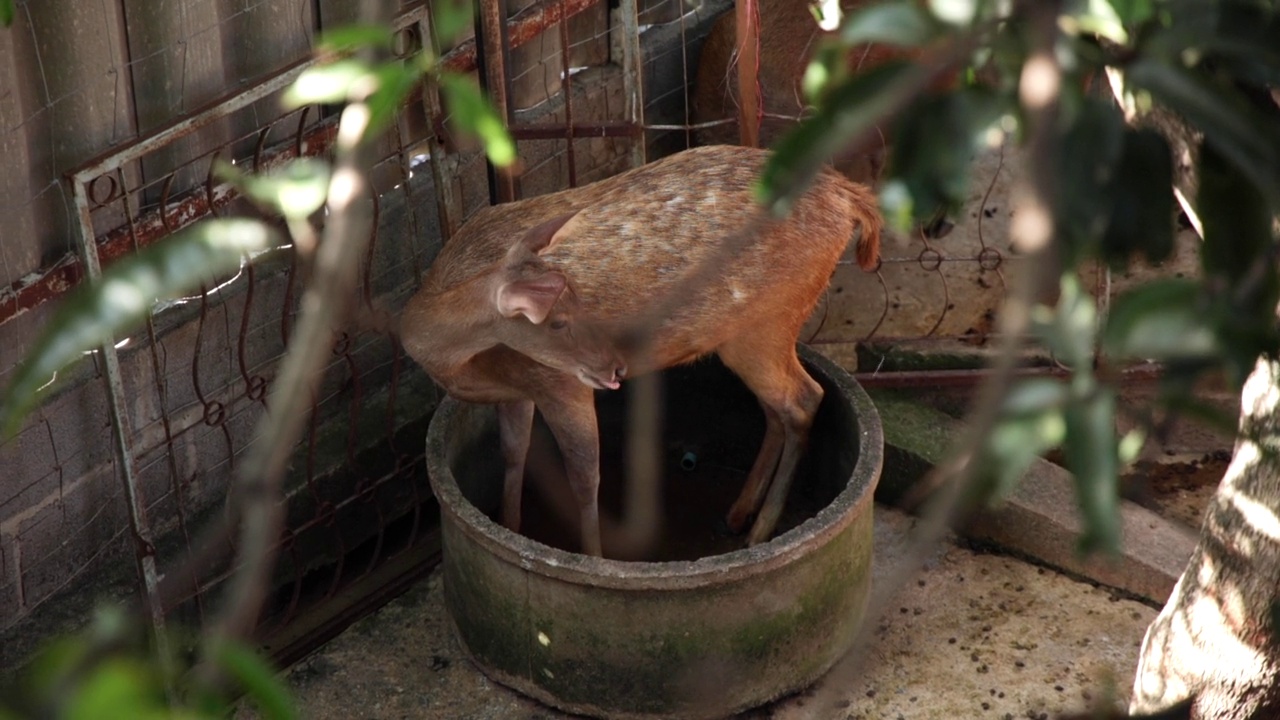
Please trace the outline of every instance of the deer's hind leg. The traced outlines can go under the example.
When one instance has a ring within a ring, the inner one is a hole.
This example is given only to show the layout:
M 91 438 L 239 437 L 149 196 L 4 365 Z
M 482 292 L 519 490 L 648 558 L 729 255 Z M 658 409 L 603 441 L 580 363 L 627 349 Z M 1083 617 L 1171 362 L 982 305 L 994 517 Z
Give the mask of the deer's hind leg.
M 803 369 L 796 354 L 794 340 L 774 341 L 771 346 L 766 338 L 756 337 L 732 341 L 719 349 L 719 354 L 725 364 L 739 376 L 758 398 L 766 417 L 766 433 L 759 453 L 741 493 L 730 509 L 727 522 L 732 530 L 740 531 L 752 515 L 756 518 L 746 542 L 753 545 L 767 540 L 773 532 L 784 508 L 794 475 L 808 438 L 808 433 L 824 394 L 822 387 Z

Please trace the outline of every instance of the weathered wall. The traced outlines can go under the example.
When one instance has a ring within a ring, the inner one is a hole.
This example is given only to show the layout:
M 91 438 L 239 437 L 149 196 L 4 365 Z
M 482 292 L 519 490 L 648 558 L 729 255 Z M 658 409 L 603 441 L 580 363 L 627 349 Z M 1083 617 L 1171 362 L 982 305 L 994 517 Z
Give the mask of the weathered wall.
M 0 382 L 5 382 L 58 303 L 41 301 L 30 308 L 13 306 L 14 289 L 73 250 L 75 211 L 62 174 L 100 153 L 244 84 L 275 57 L 283 64 L 305 55 L 314 22 L 310 9 L 272 10 L 260 3 L 240 8 L 195 1 L 163 4 L 123 49 L 108 31 L 84 38 L 80 51 L 96 55 L 71 68 L 94 79 L 71 81 L 62 98 L 22 73 L 70 34 L 91 31 L 53 12 L 61 3 L 19 5 L 19 27 L 0 35 L 0 55 L 19 58 L 0 91 L 35 99 L 16 112 L 2 103 L 0 145 L 39 182 L 0 185 L 0 209 L 22 210 L 4 225 L 0 256 L 10 290 L 0 292 Z M 119 351 L 140 487 L 157 541 L 154 550 L 161 572 L 173 571 L 208 517 L 221 511 L 232 473 L 252 440 L 263 406 L 257 388 L 272 377 L 301 293 L 283 252 L 211 291 L 158 314 Z M 133 554 L 149 551 L 134 544 L 113 451 L 102 372 L 94 355 L 85 357 L 13 440 L 0 446 L 0 668 L 11 667 L 52 631 L 82 623 L 95 600 L 135 594 Z M 384 334 L 353 329 L 349 341 L 338 343 L 317 402 L 316 418 L 294 464 L 289 515 L 292 534 L 282 582 L 300 582 L 307 570 L 350 551 L 425 492 L 422 477 L 397 490 L 393 476 L 421 453 L 420 442 L 395 441 L 399 429 L 418 427 L 433 407 L 435 395 L 428 381 Z M 376 169 L 378 232 L 366 266 L 367 296 L 395 309 L 408 297 L 442 240 L 430 165 L 407 166 L 398 160 L 417 139 L 403 127 L 384 144 L 387 160 Z M 146 154 L 118 177 L 131 191 L 94 214 L 95 232 L 103 234 L 189 187 L 203 187 L 211 149 L 242 158 L 259 140 L 249 133 L 278 115 L 274 96 L 207 126 L 199 133 Z M 676 62 L 693 55 L 709 14 L 685 17 L 684 25 L 655 26 L 643 35 L 648 122 L 684 122 L 684 77 Z M 618 66 L 607 63 L 573 74 L 575 123 L 622 120 L 622 79 Z M 525 141 L 519 146 L 526 170 L 517 187 L 524 196 L 557 190 L 569 183 L 565 141 Z M 577 182 L 588 182 L 627 168 L 631 140 L 595 138 L 573 143 Z M 482 161 L 464 151 L 450 181 L 468 215 L 490 201 Z M 550 98 L 516 114 L 515 123 L 564 121 L 563 99 Z M 683 147 L 684 133 L 661 131 L 647 134 L 652 155 Z M 274 44 L 263 65 L 235 54 L 245 37 L 254 47 Z M 319 3 L 320 22 L 342 17 L 346 4 L 335 1 Z M 266 146 L 289 142 L 290 130 L 284 122 L 267 136 Z M 73 118 L 96 119 L 103 132 L 72 130 Z M 121 1 L 116 22 L 126 22 L 136 3 Z M 8 41 L 32 36 L 49 38 L 38 48 Z M 184 31 L 189 42 L 180 48 L 163 40 Z M 183 609 L 180 617 L 198 623 L 200 610 Z M 384 447 L 372 461 L 360 452 L 367 447 Z M 598 28 L 599 18 L 587 15 L 580 23 Z M 175 179 L 166 191 L 163 178 L 176 167 Z M 279 24 L 279 42 L 263 37 Z M 234 204 L 219 212 L 242 212 L 246 207 Z M 119 100 L 137 90 L 139 102 Z M 599 42 L 582 49 L 599 55 Z

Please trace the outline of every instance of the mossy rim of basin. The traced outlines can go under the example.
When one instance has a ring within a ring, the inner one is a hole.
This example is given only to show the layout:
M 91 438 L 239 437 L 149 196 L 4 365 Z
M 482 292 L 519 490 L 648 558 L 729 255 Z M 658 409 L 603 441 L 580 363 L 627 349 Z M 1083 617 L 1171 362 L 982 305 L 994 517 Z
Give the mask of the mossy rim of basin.
M 830 396 L 835 390 L 856 424 L 856 443 L 845 451 L 857 453 L 850 481 L 828 505 L 796 527 L 762 544 L 690 561 L 627 561 L 592 557 L 557 549 L 513 532 L 494 522 L 465 498 L 452 474 L 453 453 L 447 446 L 448 430 L 457 422 L 476 421 L 478 415 L 450 397 L 440 404 L 428 435 L 428 462 L 433 487 L 444 513 L 452 515 L 464 532 L 497 556 L 530 571 L 569 582 L 619 589 L 646 590 L 689 588 L 722 583 L 727 578 L 763 574 L 785 565 L 843 530 L 861 514 L 854 509 L 871 503 L 883 460 L 883 435 L 876 408 L 864 390 L 841 368 L 817 352 L 799 345 L 800 360 L 815 371 Z

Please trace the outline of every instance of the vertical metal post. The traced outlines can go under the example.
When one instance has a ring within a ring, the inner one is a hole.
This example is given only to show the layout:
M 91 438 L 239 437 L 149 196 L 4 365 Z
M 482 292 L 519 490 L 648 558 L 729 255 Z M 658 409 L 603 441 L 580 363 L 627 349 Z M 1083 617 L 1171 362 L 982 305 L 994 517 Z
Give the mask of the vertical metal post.
M 737 57 L 737 78 L 739 93 L 739 114 L 740 144 L 750 147 L 759 147 L 760 100 L 758 94 L 759 56 L 759 40 L 758 5 L 757 0 L 736 0 L 735 7 Z
M 444 112 L 437 87 L 432 83 L 427 83 L 423 88 L 423 101 L 428 120 L 428 144 L 443 242 L 447 242 L 456 232 L 462 223 L 463 215 L 460 199 L 454 193 L 455 187 L 450 181 L 457 173 L 457 158 L 448 154 L 437 132 L 442 123 Z M 418 27 L 423 46 L 422 51 L 438 56 L 442 40 L 435 36 L 434 24 L 429 12 L 423 12 Z
M 481 0 L 479 6 L 480 10 L 476 26 L 476 53 L 477 65 L 482 84 L 495 108 L 506 125 L 510 124 L 509 108 L 508 49 L 506 38 L 506 4 L 504 0 Z M 513 179 L 509 173 L 500 172 L 490 162 L 488 166 L 491 196 L 495 202 L 510 202 L 516 197 Z
M 165 633 L 164 612 L 158 589 L 159 582 L 156 564 L 154 539 L 147 515 L 145 500 L 137 473 L 131 438 L 132 433 L 126 403 L 126 396 L 114 339 L 108 339 L 99 349 L 104 365 L 104 372 L 118 473 L 124 489 L 134 543 L 134 556 L 142 586 L 144 605 L 153 627 L 157 653 L 166 664 L 172 657 Z M 101 268 L 93 229 L 92 214 L 86 188 L 92 178 L 77 174 L 72 177 L 74 199 L 79 219 L 79 241 L 87 282 L 99 282 L 101 275 Z
M 624 503 L 623 533 L 633 552 L 644 553 L 650 549 L 659 531 L 662 518 L 659 509 L 662 503 L 661 464 L 656 461 L 661 433 L 661 379 L 657 373 L 650 373 L 628 381 L 627 454 L 628 481 Z M 637 129 L 631 152 L 631 166 L 638 167 L 646 163 L 647 154 L 644 124 L 643 59 L 641 55 L 637 0 L 621 0 L 618 11 L 621 47 L 626 119 Z M 643 342 L 648 353 L 648 337 Z
M 573 91 L 570 60 L 571 42 L 568 26 L 569 15 L 566 6 L 565 0 L 560 0 L 560 18 L 558 24 L 561 53 L 561 72 L 562 76 L 561 89 L 564 97 L 565 125 L 567 131 L 566 150 L 566 156 L 568 171 L 568 183 L 570 187 L 577 187 L 577 180 L 574 135 Z
M 621 35 L 622 63 L 626 119 L 640 129 L 632 146 L 631 159 L 631 167 L 638 167 L 646 163 L 646 136 L 643 129 L 644 125 L 643 59 L 641 55 L 637 0 L 620 0 L 619 11 L 619 20 Z

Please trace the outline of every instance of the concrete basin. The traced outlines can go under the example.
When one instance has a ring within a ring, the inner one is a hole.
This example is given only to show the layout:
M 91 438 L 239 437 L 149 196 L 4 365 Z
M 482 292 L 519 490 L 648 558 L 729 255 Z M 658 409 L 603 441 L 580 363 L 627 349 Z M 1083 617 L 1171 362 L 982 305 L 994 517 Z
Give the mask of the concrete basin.
M 430 425 L 427 450 L 431 483 L 443 511 L 445 600 L 462 646 L 478 667 L 492 679 L 565 711 L 608 718 L 719 718 L 802 689 L 820 677 L 848 649 L 859 625 L 870 587 L 873 494 L 881 470 L 883 441 L 879 418 L 868 396 L 847 373 L 815 352 L 801 346 L 801 359 L 827 391 L 781 525 L 773 540 L 748 549 L 714 531 L 754 459 L 764 422 L 753 396 L 718 362 L 706 361 L 664 372 L 665 432 L 661 449 L 666 468 L 664 530 L 675 539 L 656 550 L 652 561 L 624 561 L 587 557 L 559 547 L 553 533 L 542 534 L 544 542 L 508 531 L 494 521 L 501 495 L 502 475 L 494 409 L 445 399 Z M 616 470 L 624 413 L 624 392 L 597 394 L 602 440 L 602 507 L 607 511 L 621 481 Z M 536 538 L 540 512 L 526 508 L 526 531 Z

